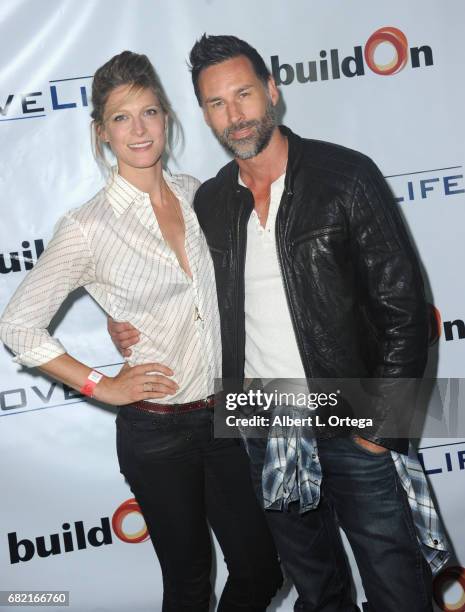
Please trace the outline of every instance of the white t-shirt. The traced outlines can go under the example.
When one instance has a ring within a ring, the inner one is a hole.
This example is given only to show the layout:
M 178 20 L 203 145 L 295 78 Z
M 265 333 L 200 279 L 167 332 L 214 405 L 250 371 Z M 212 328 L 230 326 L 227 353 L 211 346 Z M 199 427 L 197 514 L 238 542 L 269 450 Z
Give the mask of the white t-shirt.
M 278 259 L 275 229 L 276 217 L 284 189 L 285 173 L 271 184 L 270 206 L 265 228 L 261 226 L 255 210 L 252 211 L 247 228 L 247 245 L 245 269 L 245 331 L 246 335 L 245 356 L 245 378 L 293 378 L 306 379 L 300 356 L 289 310 Z M 239 175 L 239 184 L 244 184 Z

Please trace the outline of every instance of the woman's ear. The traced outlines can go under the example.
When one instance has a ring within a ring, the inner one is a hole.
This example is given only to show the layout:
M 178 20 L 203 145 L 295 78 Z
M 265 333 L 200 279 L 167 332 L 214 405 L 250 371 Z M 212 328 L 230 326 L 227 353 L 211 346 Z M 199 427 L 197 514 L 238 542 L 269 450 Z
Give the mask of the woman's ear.
M 99 139 L 101 141 L 104 143 L 109 143 L 109 141 L 107 133 L 105 128 L 103 124 L 99 123 L 100 124 L 96 124 L 96 132 Z

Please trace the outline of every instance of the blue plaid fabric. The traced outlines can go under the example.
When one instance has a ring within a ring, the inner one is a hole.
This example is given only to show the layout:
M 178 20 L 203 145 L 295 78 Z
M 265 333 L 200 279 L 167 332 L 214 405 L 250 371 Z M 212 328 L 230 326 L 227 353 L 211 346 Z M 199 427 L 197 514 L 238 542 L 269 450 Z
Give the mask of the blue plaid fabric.
M 302 513 L 317 507 L 320 499 L 320 487 L 322 479 L 321 466 L 319 462 L 316 442 L 311 427 L 274 425 L 270 430 L 262 475 L 262 490 L 265 509 L 281 510 L 286 509 L 291 502 L 300 500 L 300 512 Z M 302 416 L 301 410 L 288 406 L 273 408 L 273 418 L 290 416 L 293 420 Z
M 417 534 L 423 553 L 431 568 L 434 575 L 446 564 L 450 556 L 448 541 L 441 521 L 436 511 L 425 474 L 416 452 L 410 443 L 408 456 L 390 451 L 400 480 L 408 498 Z
M 286 509 L 291 502 L 299 500 L 301 513 L 316 508 L 320 500 L 320 488 L 322 480 L 322 472 L 318 457 L 317 443 L 311 427 L 276 425 L 270 428 L 262 476 L 262 489 L 265 509 L 279 510 Z M 421 549 L 434 575 L 442 568 L 449 558 L 448 542 L 441 522 L 434 505 L 424 471 L 414 449 L 410 443 L 408 457 L 391 450 L 392 457 L 400 480 L 407 495 Z M 293 419 L 302 415 L 298 408 L 286 406 L 274 408 L 273 416 L 289 416 Z

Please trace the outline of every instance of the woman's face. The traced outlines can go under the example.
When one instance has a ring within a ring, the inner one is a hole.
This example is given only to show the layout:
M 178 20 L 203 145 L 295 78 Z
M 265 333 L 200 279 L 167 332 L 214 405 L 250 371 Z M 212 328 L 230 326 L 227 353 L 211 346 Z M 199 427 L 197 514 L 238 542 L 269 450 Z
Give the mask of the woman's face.
M 151 88 L 135 88 L 130 85 L 120 85 L 110 92 L 104 110 L 104 121 L 99 131 L 100 138 L 108 143 L 117 159 L 120 175 L 130 174 L 136 169 L 143 169 L 152 167 L 159 163 L 164 150 L 167 118 L 161 107 L 157 97 Z

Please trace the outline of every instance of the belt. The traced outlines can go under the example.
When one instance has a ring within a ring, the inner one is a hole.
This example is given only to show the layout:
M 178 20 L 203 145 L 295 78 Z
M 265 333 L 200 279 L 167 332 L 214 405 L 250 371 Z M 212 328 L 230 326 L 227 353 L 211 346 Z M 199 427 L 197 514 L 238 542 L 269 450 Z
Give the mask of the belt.
M 142 400 L 129 405 L 145 412 L 161 414 L 171 414 L 189 412 L 202 409 L 214 407 L 215 399 L 215 395 L 211 395 L 204 399 L 186 403 L 176 404 L 162 404 L 154 403 Z

